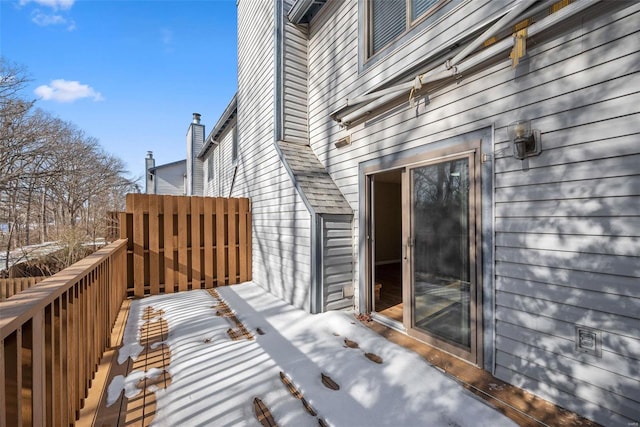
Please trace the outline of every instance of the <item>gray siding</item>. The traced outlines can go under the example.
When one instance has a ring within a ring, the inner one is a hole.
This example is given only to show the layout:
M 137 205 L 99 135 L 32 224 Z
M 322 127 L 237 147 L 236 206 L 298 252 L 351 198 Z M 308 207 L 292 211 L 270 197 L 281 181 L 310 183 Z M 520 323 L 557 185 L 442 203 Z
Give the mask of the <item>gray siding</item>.
M 196 157 L 203 146 L 205 134 L 204 136 L 205 129 L 203 125 L 196 124 L 192 123 L 189 127 L 186 138 L 187 150 L 187 195 L 202 195 L 204 192 L 204 162 Z
M 239 0 L 238 5 L 238 89 L 237 100 L 238 114 L 239 162 L 233 196 L 245 196 L 251 198 L 253 221 L 253 275 L 254 281 L 274 294 L 300 308 L 310 310 L 311 257 L 310 244 L 310 215 L 279 160 L 274 145 L 275 48 L 274 43 L 274 1 L 257 1 Z
M 637 5 L 583 25 L 582 37 L 568 38 L 532 60 L 537 73 L 522 78 L 523 92 L 529 101 L 540 103 L 531 111 L 537 128 L 543 129 L 544 154 L 529 161 L 530 170 L 525 173 L 513 158 L 497 155 L 495 164 L 497 332 L 496 375 L 607 425 L 625 425 L 640 418 L 640 261 L 640 148 L 637 143 L 640 133 L 639 108 L 637 93 L 640 83 L 640 55 L 637 41 L 640 15 Z M 576 324 L 602 331 L 602 357 L 574 353 Z M 497 132 L 496 151 L 500 154 L 507 146 L 504 129 Z M 553 81 L 551 73 L 559 73 L 560 79 Z M 541 83 L 547 93 L 537 89 Z
M 283 105 L 284 109 L 283 122 L 283 140 L 308 143 L 308 131 L 307 108 L 308 103 L 307 90 L 307 36 L 303 26 L 298 27 L 286 21 L 284 27 L 283 65 Z M 291 7 L 285 3 L 285 12 Z
M 208 150 L 202 161 L 204 172 L 204 193 L 207 196 L 220 197 L 230 197 L 231 190 L 233 179 L 237 165 L 232 162 L 233 129 L 236 125 L 234 121 L 219 138 L 218 144 Z M 213 161 L 213 180 L 209 180 L 208 173 L 208 162 Z
M 205 156 L 202 160 L 204 171 L 204 196 L 216 197 L 219 195 L 218 192 L 219 162 L 219 146 L 214 146 L 208 150 Z M 212 171 L 212 177 L 209 176 L 209 171 Z M 208 164 L 212 163 L 211 168 Z
M 156 168 L 155 173 L 155 194 L 164 195 L 185 195 L 185 162 L 177 162 L 167 165 L 163 165 Z
M 224 135 L 219 146 L 219 153 L 220 157 L 219 162 L 219 171 L 218 175 L 219 183 L 219 195 L 225 197 L 229 197 L 232 190 L 232 185 L 233 179 L 237 165 L 232 162 L 233 130 L 236 125 L 235 123 L 229 126 L 228 130 Z
M 311 23 L 309 45 L 309 126 L 311 146 L 355 211 L 356 235 L 359 213 L 358 165 L 362 162 L 418 147 L 486 127 L 495 127 L 494 177 L 484 175 L 483 180 L 495 178 L 496 342 L 486 341 L 495 353 L 497 376 L 606 425 L 625 425 L 640 418 L 640 228 L 640 143 L 640 57 L 638 39 L 639 3 L 612 2 L 598 7 L 597 11 L 529 44 L 527 56 L 514 71 L 507 57 L 430 93 L 430 104 L 415 109 L 406 104 L 389 110 L 345 131 L 328 117 L 345 98 L 364 93 L 407 68 L 465 30 L 504 6 L 504 2 L 475 1 L 461 4 L 459 9 L 432 26 L 414 43 L 408 42 L 364 70 L 358 62 L 358 2 L 329 2 Z M 542 155 L 528 160 L 528 170 L 512 157 L 506 134 L 507 124 L 522 118 L 531 119 L 534 128 L 542 130 Z M 602 358 L 575 353 L 575 324 L 602 330 Z M 336 150 L 333 143 L 349 133 L 353 144 Z
M 353 309 L 353 252 L 352 229 L 352 217 L 348 215 L 335 216 L 327 215 L 322 218 L 322 279 L 324 310 Z

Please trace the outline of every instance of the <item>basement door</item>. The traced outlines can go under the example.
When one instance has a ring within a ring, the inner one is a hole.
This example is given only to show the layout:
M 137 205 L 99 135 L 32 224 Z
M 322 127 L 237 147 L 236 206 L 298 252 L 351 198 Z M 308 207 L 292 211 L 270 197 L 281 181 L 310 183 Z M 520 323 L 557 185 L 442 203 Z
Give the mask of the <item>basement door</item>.
M 400 175 L 402 252 L 401 257 L 402 309 L 402 324 L 408 334 L 476 364 L 481 364 L 482 309 L 481 305 L 480 208 L 480 197 L 479 150 L 473 149 L 425 158 L 406 163 L 399 173 L 398 168 L 394 172 Z M 377 291 L 381 292 L 381 301 L 385 301 L 385 285 L 376 291 L 375 286 L 381 282 L 379 266 L 372 271 L 372 296 Z M 372 249 L 385 243 L 379 237 L 373 239 Z M 375 194 L 376 177 L 385 177 L 385 172 L 371 176 Z M 377 299 L 373 298 L 372 311 L 376 312 Z M 372 219 L 376 217 L 375 207 L 371 213 Z M 371 255 L 376 266 L 376 252 Z

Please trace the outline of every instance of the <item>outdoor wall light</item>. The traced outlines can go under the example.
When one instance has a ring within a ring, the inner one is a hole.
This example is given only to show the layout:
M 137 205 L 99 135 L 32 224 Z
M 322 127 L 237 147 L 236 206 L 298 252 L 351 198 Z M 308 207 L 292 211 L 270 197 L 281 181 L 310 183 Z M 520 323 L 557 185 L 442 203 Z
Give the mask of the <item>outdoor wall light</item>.
M 529 120 L 521 120 L 509 124 L 508 129 L 509 139 L 513 141 L 513 154 L 515 158 L 522 160 L 527 157 L 539 155 L 541 151 L 540 136 L 540 131 L 534 130 L 531 129 L 531 124 Z

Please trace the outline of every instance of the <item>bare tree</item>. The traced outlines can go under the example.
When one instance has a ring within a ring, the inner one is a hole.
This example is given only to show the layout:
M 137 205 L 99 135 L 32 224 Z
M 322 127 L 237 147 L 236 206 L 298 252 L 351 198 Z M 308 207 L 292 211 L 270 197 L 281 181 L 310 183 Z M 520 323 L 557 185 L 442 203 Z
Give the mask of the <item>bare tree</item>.
M 104 151 L 96 138 L 91 137 L 71 123 L 60 120 L 41 110 L 34 108 L 34 102 L 21 98 L 20 94 L 29 80 L 25 69 L 0 58 L 0 244 L 4 249 L 6 261 L 4 267 L 8 269 L 10 248 L 31 244 L 36 234 L 41 242 L 51 237 L 73 246 L 83 243 L 90 236 L 93 240 L 104 233 L 107 210 L 120 210 L 127 191 L 131 191 L 134 182 L 127 178 L 122 160 Z M 53 223 L 53 230 L 48 226 Z M 75 261 L 71 256 L 69 262 Z

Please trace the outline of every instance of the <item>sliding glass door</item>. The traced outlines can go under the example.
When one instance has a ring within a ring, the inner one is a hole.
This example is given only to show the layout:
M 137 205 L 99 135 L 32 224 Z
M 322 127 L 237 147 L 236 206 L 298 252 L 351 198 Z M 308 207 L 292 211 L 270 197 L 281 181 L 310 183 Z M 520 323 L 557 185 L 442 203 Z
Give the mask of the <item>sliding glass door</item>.
M 476 345 L 477 292 L 476 201 L 477 184 L 475 177 L 475 152 L 415 165 L 407 169 L 404 189 L 407 208 L 404 232 L 407 244 L 407 260 L 405 273 L 405 303 L 409 308 L 405 324 L 410 333 L 436 344 L 446 350 L 472 360 Z

